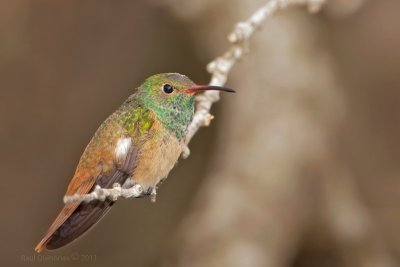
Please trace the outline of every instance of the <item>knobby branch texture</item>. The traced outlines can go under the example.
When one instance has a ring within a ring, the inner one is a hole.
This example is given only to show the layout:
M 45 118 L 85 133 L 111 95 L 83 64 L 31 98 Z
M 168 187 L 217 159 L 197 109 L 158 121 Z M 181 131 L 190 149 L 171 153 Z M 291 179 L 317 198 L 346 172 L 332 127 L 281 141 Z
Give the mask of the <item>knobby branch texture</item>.
M 230 71 L 233 66 L 248 50 L 248 42 L 251 38 L 256 30 L 259 28 L 266 18 L 271 16 L 278 11 L 292 6 L 301 5 L 307 6 L 310 12 L 317 12 L 326 1 L 327 0 L 271 0 L 252 14 L 250 18 L 246 21 L 237 23 L 233 31 L 228 35 L 228 39 L 233 45 L 221 56 L 216 58 L 207 65 L 207 69 L 211 76 L 210 85 L 214 85 L 223 86 L 226 82 Z M 187 146 L 200 127 L 209 126 L 210 122 L 214 117 L 209 113 L 213 103 L 218 101 L 221 93 L 217 91 L 208 91 L 196 97 L 197 103 L 197 107 L 192 122 L 189 127 L 185 142 L 186 145 L 183 152 L 183 157 L 186 158 L 190 155 L 190 151 Z
M 228 36 L 228 40 L 233 45 L 221 56 L 216 58 L 207 65 L 207 70 L 211 75 L 210 85 L 214 85 L 223 86 L 226 82 L 230 71 L 234 65 L 244 54 L 248 52 L 248 43 L 255 32 L 267 18 L 279 11 L 294 6 L 306 6 L 310 12 L 314 13 L 320 10 L 321 7 L 327 0 L 270 0 L 252 14 L 248 20 L 237 23 L 234 29 Z M 187 158 L 190 154 L 188 144 L 200 128 L 200 127 L 209 126 L 213 117 L 210 113 L 211 106 L 220 99 L 220 91 L 207 91 L 196 97 L 196 110 L 191 124 L 189 125 L 182 154 L 183 158 Z M 106 199 L 116 200 L 120 197 L 127 198 L 131 198 L 142 197 L 145 193 L 143 189 L 140 185 L 136 184 L 129 188 L 122 188 L 119 184 L 115 184 L 112 188 L 100 188 L 98 185 L 90 194 L 75 194 L 71 196 L 64 196 L 64 203 L 69 203 L 77 201 L 82 202 L 89 202 L 95 200 L 103 201 Z M 155 190 L 152 194 L 153 199 L 155 199 Z

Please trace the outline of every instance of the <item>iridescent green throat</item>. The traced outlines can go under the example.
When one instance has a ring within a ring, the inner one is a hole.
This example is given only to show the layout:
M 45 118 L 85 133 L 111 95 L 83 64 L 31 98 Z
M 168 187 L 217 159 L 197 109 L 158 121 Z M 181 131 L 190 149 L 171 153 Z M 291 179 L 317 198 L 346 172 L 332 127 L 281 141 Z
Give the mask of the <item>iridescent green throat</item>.
M 187 132 L 187 128 L 192 120 L 194 112 L 194 105 L 195 103 L 194 96 L 187 95 L 182 93 L 178 93 L 165 98 L 158 98 L 151 94 L 140 94 L 139 97 L 142 105 L 146 108 L 152 110 L 155 114 L 158 120 L 162 123 L 165 128 L 175 134 L 178 139 L 181 140 L 186 136 Z

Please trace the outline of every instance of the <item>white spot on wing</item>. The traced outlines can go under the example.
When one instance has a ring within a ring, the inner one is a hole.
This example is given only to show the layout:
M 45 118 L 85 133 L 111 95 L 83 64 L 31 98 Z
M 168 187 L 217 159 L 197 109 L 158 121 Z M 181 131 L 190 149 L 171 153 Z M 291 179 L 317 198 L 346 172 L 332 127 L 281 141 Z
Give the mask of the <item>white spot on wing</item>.
M 119 160 L 123 160 L 127 154 L 131 145 L 131 138 L 121 138 L 119 139 L 118 139 L 115 151 L 116 158 Z

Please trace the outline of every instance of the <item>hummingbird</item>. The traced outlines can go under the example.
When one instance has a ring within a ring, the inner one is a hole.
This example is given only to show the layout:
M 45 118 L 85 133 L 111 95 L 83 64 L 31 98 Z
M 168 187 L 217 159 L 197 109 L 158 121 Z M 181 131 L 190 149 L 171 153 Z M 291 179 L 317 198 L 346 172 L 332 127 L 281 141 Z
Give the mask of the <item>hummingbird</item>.
M 125 102 L 101 124 L 82 154 L 75 172 L 67 188 L 65 196 L 90 193 L 97 186 L 104 188 L 112 188 L 113 184 L 117 183 L 126 188 L 138 183 L 147 195 L 154 193 L 159 183 L 165 179 L 178 160 L 183 148 L 188 126 L 192 120 L 195 108 L 195 95 L 206 90 L 216 90 L 230 92 L 236 92 L 231 89 L 223 87 L 207 85 L 197 85 L 186 76 L 176 73 L 164 73 L 151 76 L 145 80 Z M 108 199 L 104 201 L 96 200 L 87 203 L 81 202 L 66 203 L 42 239 L 35 248 L 36 252 L 42 252 L 45 248 L 50 250 L 62 247 L 70 243 L 87 231 L 109 211 L 115 201 Z

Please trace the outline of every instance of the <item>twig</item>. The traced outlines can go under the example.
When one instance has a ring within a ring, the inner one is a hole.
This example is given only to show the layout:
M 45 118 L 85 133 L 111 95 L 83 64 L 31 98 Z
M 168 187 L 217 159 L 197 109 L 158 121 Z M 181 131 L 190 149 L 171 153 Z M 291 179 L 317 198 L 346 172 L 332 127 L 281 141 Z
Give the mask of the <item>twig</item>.
M 87 194 L 76 194 L 69 196 L 65 195 L 63 200 L 65 204 L 71 203 L 76 201 L 83 202 L 89 202 L 95 200 L 106 201 L 104 200 L 109 199 L 115 202 L 119 197 L 128 198 L 135 198 L 144 196 L 144 191 L 141 185 L 136 184 L 128 188 L 122 188 L 120 184 L 115 183 L 112 188 L 101 188 L 98 184 L 91 193 Z
M 228 34 L 228 40 L 233 44 L 223 55 L 213 60 L 207 65 L 207 69 L 211 76 L 210 85 L 214 85 L 223 86 L 227 80 L 228 75 L 231 69 L 238 59 L 240 59 L 248 49 L 248 42 L 255 32 L 260 26 L 266 18 L 271 16 L 278 11 L 293 6 L 306 5 L 310 12 L 317 12 L 326 0 L 270 0 L 265 5 L 260 8 L 246 21 L 237 23 L 232 33 Z M 196 97 L 197 104 L 195 113 L 191 124 L 189 125 L 182 154 L 184 158 L 188 157 L 191 152 L 187 146 L 200 127 L 209 126 L 213 116 L 209 113 L 212 105 L 219 100 L 220 95 L 218 91 L 208 91 Z M 120 197 L 126 198 L 139 197 L 144 195 L 143 189 L 140 185 L 136 184 L 126 189 L 117 184 L 111 189 L 107 189 L 96 186 L 92 193 L 80 195 L 64 196 L 64 203 L 70 203 L 75 201 L 84 202 L 89 202 L 95 200 L 103 201 L 107 199 L 115 200 Z M 153 202 L 155 200 L 156 192 L 155 189 L 151 194 Z
M 266 18 L 271 16 L 278 11 L 293 6 L 298 6 L 303 5 L 307 6 L 310 12 L 317 12 L 326 1 L 327 0 L 270 0 L 265 5 L 260 8 L 246 21 L 237 23 L 233 31 L 228 35 L 228 39 L 233 45 L 221 56 L 213 60 L 207 65 L 207 69 L 211 76 L 210 85 L 214 85 L 223 86 L 227 80 L 228 75 L 231 69 L 238 59 L 240 59 L 248 49 L 248 42 L 253 35 L 256 29 L 258 29 Z M 200 127 L 208 126 L 213 118 L 213 116 L 209 113 L 212 105 L 219 100 L 220 94 L 218 91 L 208 91 L 196 97 L 197 103 L 196 111 L 194 115 L 192 123 L 188 126 L 188 133 L 185 140 L 185 146 L 182 154 L 183 158 L 188 158 L 190 151 L 187 146 Z

